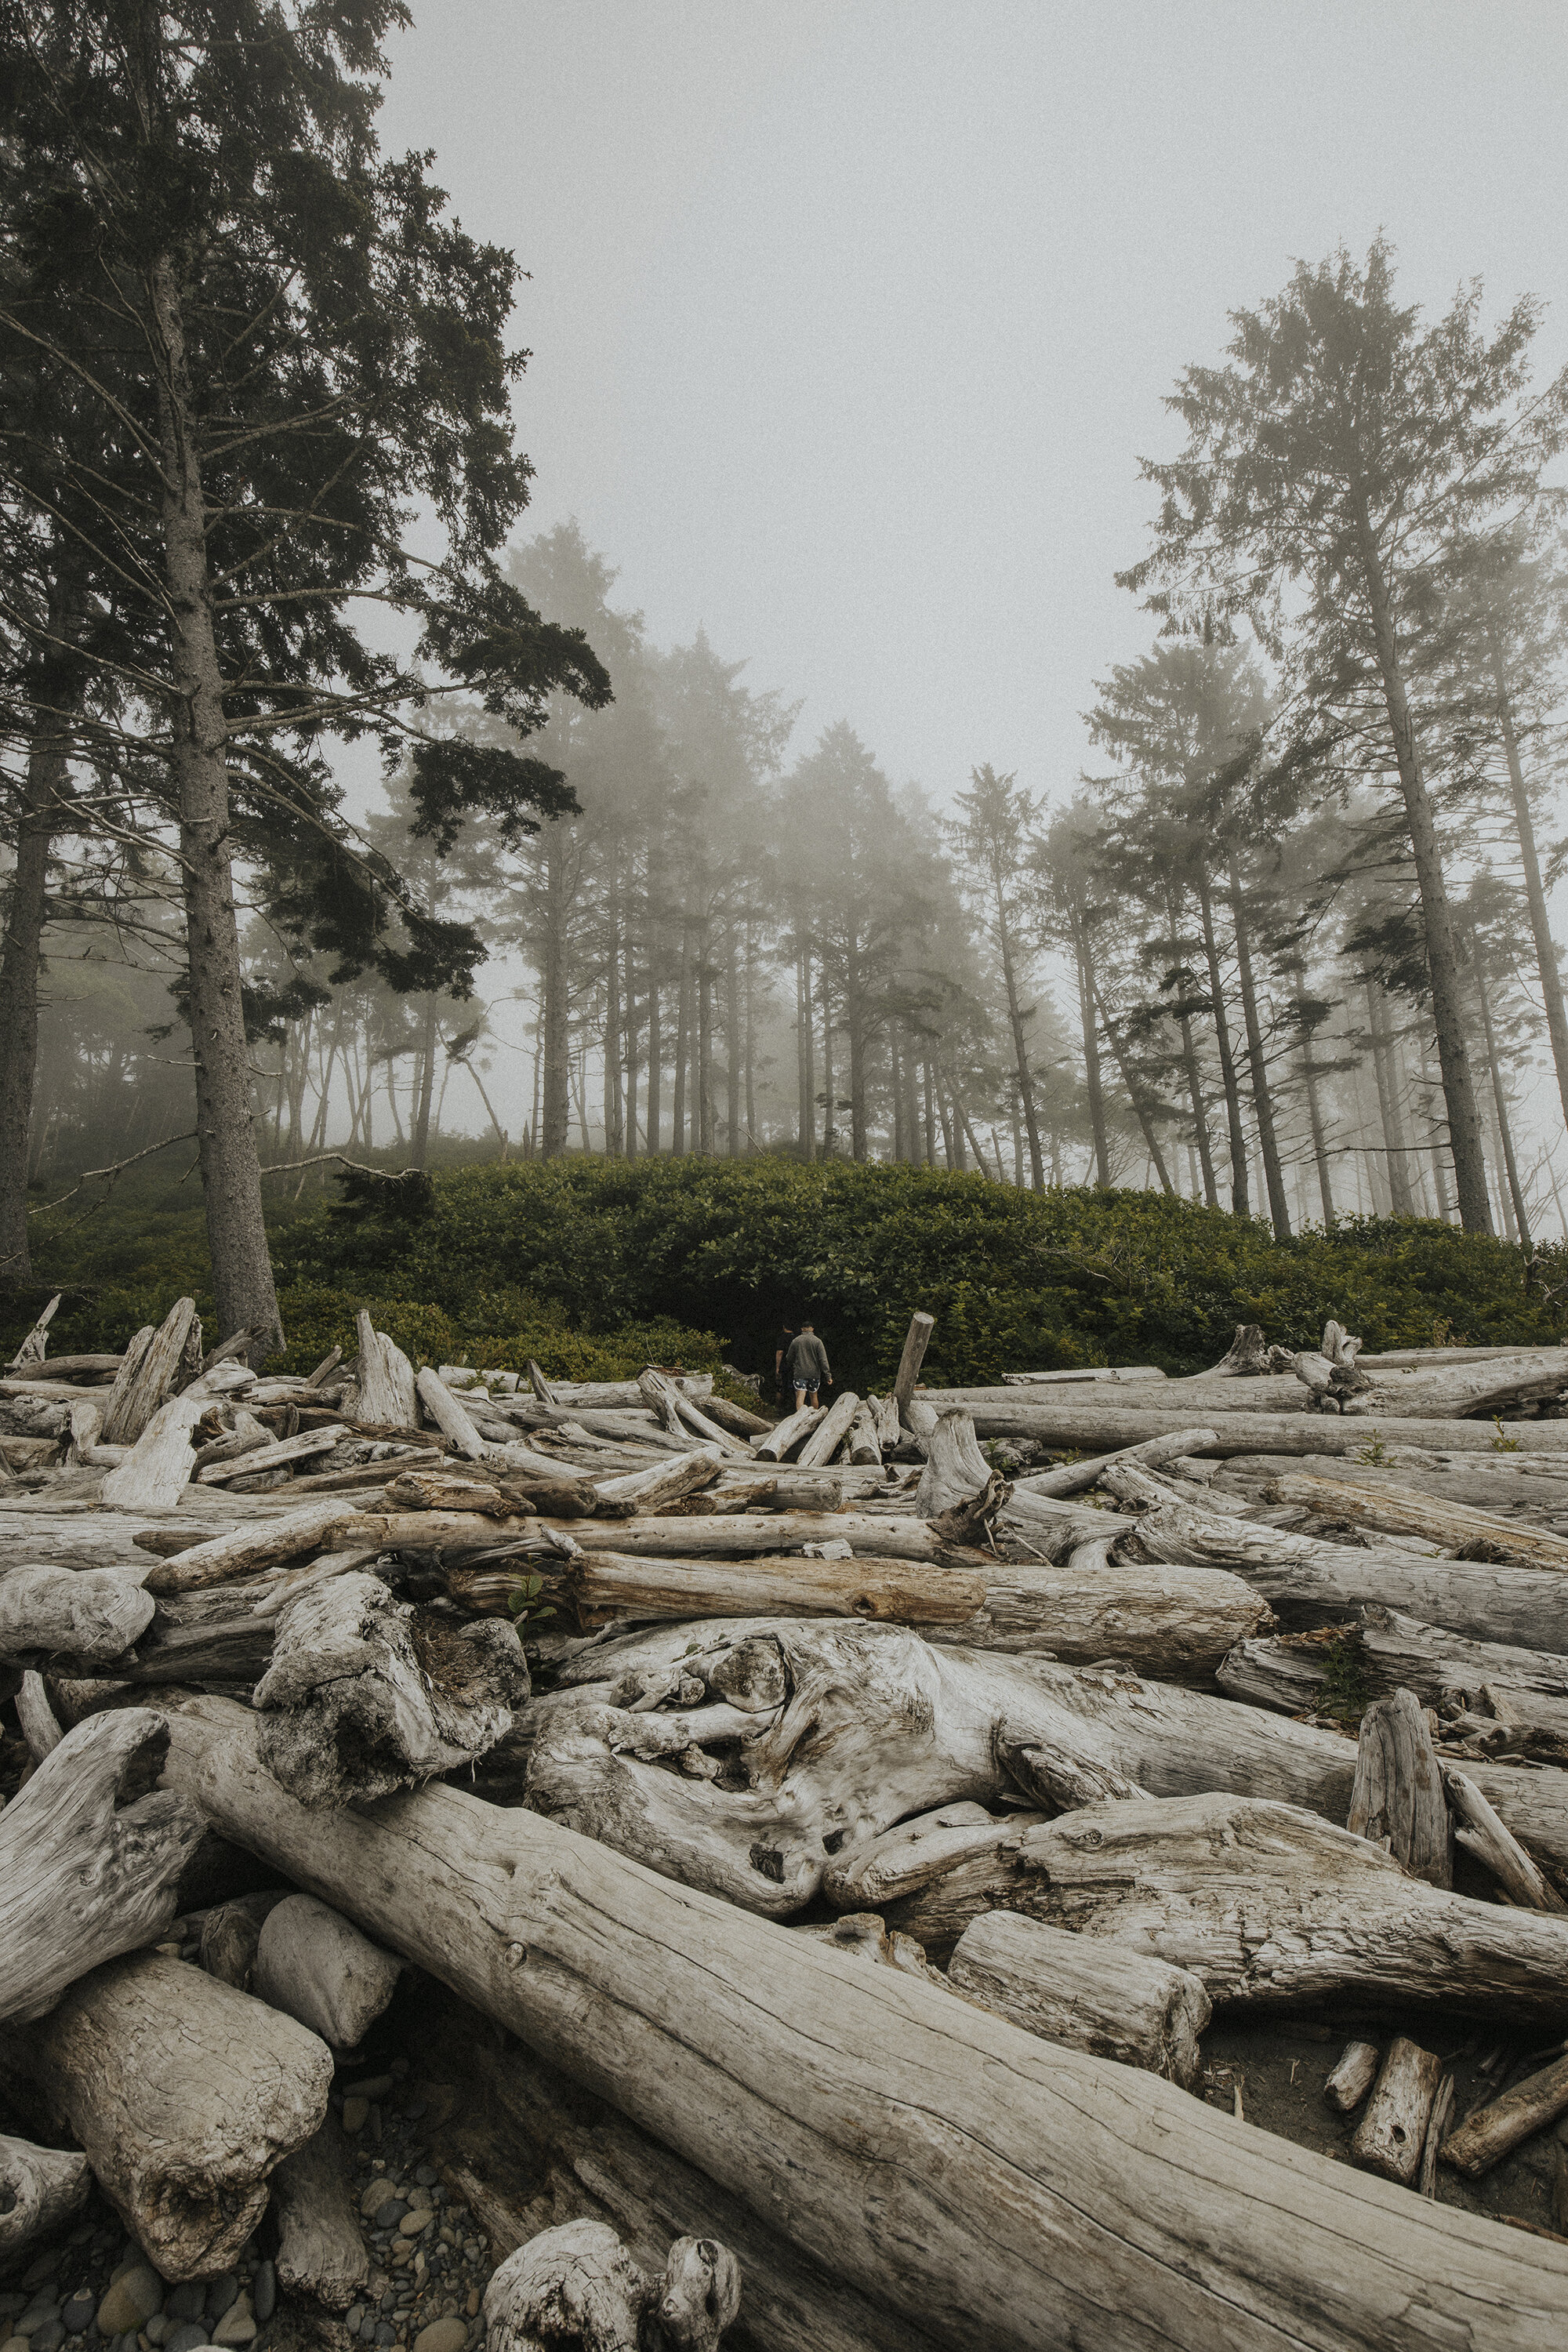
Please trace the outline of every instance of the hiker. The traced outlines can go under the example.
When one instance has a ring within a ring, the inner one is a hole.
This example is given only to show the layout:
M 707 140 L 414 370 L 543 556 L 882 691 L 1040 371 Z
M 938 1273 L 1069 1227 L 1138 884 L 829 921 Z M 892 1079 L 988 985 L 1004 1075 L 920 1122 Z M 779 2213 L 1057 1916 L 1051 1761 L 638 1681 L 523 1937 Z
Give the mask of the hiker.
M 794 1391 L 795 1410 L 805 1406 L 817 1407 L 820 1385 L 834 1385 L 825 1345 L 816 1334 L 813 1323 L 807 1318 L 784 1353 Z
M 775 1344 L 774 1370 L 775 1399 L 781 1409 L 786 1405 L 786 1387 L 785 1357 L 795 1336 L 795 1326 L 782 1325 Z

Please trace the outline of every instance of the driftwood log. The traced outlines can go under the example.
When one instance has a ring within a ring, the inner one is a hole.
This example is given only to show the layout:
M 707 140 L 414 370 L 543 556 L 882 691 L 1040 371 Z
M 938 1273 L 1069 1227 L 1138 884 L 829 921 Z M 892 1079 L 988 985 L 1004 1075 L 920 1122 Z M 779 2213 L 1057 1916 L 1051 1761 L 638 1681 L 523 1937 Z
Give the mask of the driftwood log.
M 86 2158 L 73 2151 L 39 2147 L 17 2137 L 0 2133 L 0 2277 L 6 2274 L 28 2248 L 61 2232 L 87 2201 L 92 2177 Z
M 1380 2062 L 1380 2053 L 1377 2044 L 1356 2039 L 1348 2044 L 1324 2084 L 1324 2094 L 1331 2105 L 1342 2114 L 1352 2113 L 1364 2099 L 1375 2080 Z
M 189 1390 L 162 1403 L 123 1460 L 106 1472 L 100 1496 L 104 1506 L 127 1510 L 162 1510 L 174 1507 L 193 1476 L 195 1462 L 191 1435 L 210 1401 L 204 1395 Z
M 756 1459 L 780 1463 L 804 1444 L 806 1438 L 826 1417 L 826 1409 L 805 1407 L 781 1420 L 766 1436 L 755 1442 L 752 1449 Z
M 334 2311 L 345 2309 L 366 2281 L 369 2266 L 356 2205 L 350 2152 L 336 2115 L 329 2108 L 313 2134 L 279 2163 L 272 2176 L 272 2198 L 279 2232 L 277 2267 L 279 2283 L 287 2289 L 303 2292 Z
M 1194 1451 L 1221 1458 L 1237 1454 L 1360 1456 L 1383 1434 L 1393 1443 L 1430 1451 L 1473 1454 L 1495 1460 L 1496 1433 L 1489 1419 L 1355 1418 L 1299 1411 L 1237 1411 L 1237 1402 L 1262 1382 L 1212 1384 L 1213 1403 L 1183 1394 L 1174 1381 L 1161 1384 L 1161 1410 L 1153 1409 L 1133 1390 L 1122 1400 L 1113 1391 L 1069 1389 L 1057 1392 L 1011 1391 L 1005 1401 L 968 1404 L 979 1437 L 1023 1439 L 1087 1454 L 1119 1451 L 1169 1434 L 1178 1413 L 1183 1422 L 1201 1423 L 1215 1433 L 1213 1442 Z M 1508 1424 L 1508 1438 L 1522 1452 L 1563 1454 L 1565 1432 L 1557 1422 L 1522 1421 Z M 1298 1397 L 1306 1393 L 1292 1381 Z
M 681 2238 L 670 2249 L 661 2274 L 651 2277 L 638 2266 L 608 2224 L 584 2219 L 542 2231 L 501 2263 L 492 2276 L 483 2300 L 489 2352 L 622 2352 L 655 2343 L 671 2352 L 713 2352 L 741 2307 L 741 2272 L 729 2250 L 713 2239 Z
M 1226 1658 L 1255 1646 L 1254 1628 L 1273 1616 L 1265 1600 L 1239 1577 L 1214 1569 L 1140 1566 L 1129 1571 L 1085 1562 L 1076 1550 L 1062 1566 L 1016 1566 L 992 1559 L 985 1568 L 984 1605 L 976 1616 L 958 1628 L 931 1627 L 927 1638 L 1014 1654 L 1044 1653 L 1066 1662 L 1088 1664 L 1114 1658 L 1157 1680 L 1210 1687 Z
M 0 1575 L 0 1659 L 68 1660 L 81 1672 L 110 1664 L 134 1644 L 154 1618 L 154 1601 L 142 1585 L 146 1570 L 111 1569 L 74 1570 L 56 1566 L 13 1568 Z
M 185 1297 L 175 1303 L 160 1328 L 145 1327 L 135 1335 L 126 1350 L 106 1404 L 101 1437 L 103 1444 L 136 1444 L 172 1391 L 194 1341 L 194 1371 L 201 1370 L 200 1328 L 194 1299 Z
M 513 1707 L 529 1694 L 528 1672 L 515 1629 L 490 1619 L 455 1628 L 395 1600 L 384 1584 L 369 1573 L 352 1571 L 304 1591 L 279 1614 L 271 1665 L 253 1695 L 261 1716 L 260 1751 L 279 1783 L 310 1806 L 336 1806 L 389 1794 L 480 1756 L 510 1728 Z
M 901 1422 L 908 1422 L 910 1403 L 936 1319 L 923 1311 L 917 1311 L 912 1317 L 903 1345 L 890 1395 Z
M 1439 1888 L 1452 1886 L 1453 1834 L 1441 1773 L 1424 1709 L 1409 1690 L 1398 1690 L 1367 1708 L 1360 1727 L 1356 1769 L 1346 1824 L 1351 1832 L 1384 1846 L 1410 1874 Z
M 1348 1479 L 1326 1479 L 1308 1475 L 1288 1474 L 1270 1482 L 1270 1497 L 1282 1504 L 1299 1504 L 1320 1515 L 1382 1532 L 1419 1538 L 1443 1548 L 1467 1548 L 1476 1558 L 1563 1572 L 1568 1570 L 1568 1538 L 1447 1500 L 1436 1502 L 1416 1491 L 1391 1486 L 1363 1486 Z
M 1455 1839 L 1495 1876 L 1511 1902 L 1526 1907 L 1562 1914 L 1568 1911 L 1568 1905 L 1496 1813 L 1479 1788 L 1467 1775 L 1451 1769 L 1443 1773 L 1443 1784 L 1456 1820 Z
M 809 1433 L 795 1456 L 799 1468 L 811 1469 L 828 1464 L 847 1439 L 859 1405 L 858 1392 L 847 1390 L 837 1396 L 819 1424 Z
M 1243 1796 L 1207 1796 L 1100 1803 L 1020 1830 L 885 1906 L 887 1921 L 940 1955 L 983 1910 L 1011 1908 L 1089 1937 L 1108 1937 L 1196 1974 L 1217 2009 L 1296 2008 L 1348 1997 L 1364 2010 L 1438 2009 L 1527 2028 L 1568 2031 L 1568 1922 L 1433 1888 L 1410 1877 L 1382 1850 L 1300 1810 Z
M 294 1895 L 269 1907 L 260 1927 L 249 1985 L 257 1997 L 289 2014 L 338 2052 L 356 2049 L 367 2030 L 390 2002 L 402 1967 L 399 1958 L 371 1941 L 340 1912 L 307 1895 Z
M 1568 2250 L 1397 2192 L 1214 2112 L 1153 2075 L 1048 2045 L 902 1971 L 866 1966 L 666 1880 L 526 1811 L 498 1809 L 447 1787 L 328 1817 L 301 1808 L 266 1773 L 244 1710 L 200 1700 L 175 1720 L 173 1775 L 221 1828 L 481 2006 L 688 2161 L 721 2173 L 738 2199 L 835 2277 L 951 2352 L 1239 2352 L 1312 2340 L 1325 2352 L 1433 2352 L 1462 2336 L 1469 2352 L 1547 2352 L 1568 2314 Z M 1194 2183 L 1202 2183 L 1201 2254 L 1194 2260 Z M 1406 1883 L 1431 1905 L 1458 1902 Z
M 1568 2057 L 1563 2055 L 1489 2104 L 1472 2111 L 1440 2147 L 1441 2159 L 1472 2179 L 1482 2175 L 1538 2131 L 1549 2126 L 1568 2109 Z
M 362 1308 L 356 1318 L 359 1346 L 356 1416 L 361 1421 L 413 1427 L 417 1423 L 417 1393 L 414 1371 L 409 1360 L 386 1335 L 375 1331 L 369 1313 Z
M 460 1398 L 427 1365 L 416 1375 L 416 1398 L 430 1422 L 469 1460 L 481 1461 L 489 1449 Z
M 138 1708 L 91 1717 L 68 1733 L 0 1814 L 0 2018 L 23 2021 L 42 2016 L 73 1981 L 100 1963 L 154 1939 L 175 1917 L 180 1876 L 202 1839 L 205 1824 L 187 1800 L 154 1787 L 167 1748 L 167 1724 L 160 1715 Z
M 587 1622 L 614 1617 L 698 1619 L 726 1618 L 765 1612 L 805 1617 L 852 1616 L 870 1621 L 958 1628 L 970 1622 L 987 1600 L 987 1577 L 983 1570 L 880 1556 L 861 1559 L 750 1557 L 741 1561 L 659 1559 L 594 1550 L 574 1564 L 563 1585 Z
M 980 1914 L 961 1937 L 949 1961 L 948 1977 L 960 1991 L 1043 2038 L 1157 2074 L 1190 2090 L 1203 2069 L 1199 2037 L 1211 2021 L 1211 2002 L 1197 1977 L 1122 1946 L 1082 1938 L 1021 1915 L 997 1911 Z
M 352 1542 L 375 1540 L 379 1524 L 372 1516 L 358 1514 L 351 1502 L 322 1500 L 273 1516 L 261 1517 L 159 1561 L 147 1571 L 146 1589 L 156 1595 L 177 1594 L 256 1574 L 311 1550 L 324 1549 L 340 1536 Z
M 1371 2095 L 1351 2143 L 1352 2160 L 1406 2186 L 1416 2177 L 1427 2135 L 1427 2129 L 1443 2070 L 1440 2059 L 1405 2036 L 1397 2036 L 1391 2042 Z
M 0 2033 L 0 2080 L 26 2083 L 70 2125 L 106 2196 L 166 2280 L 214 2276 L 233 2263 L 265 2210 L 273 2166 L 314 2133 L 325 2114 L 333 2063 L 325 2045 L 293 2021 L 175 1959 L 143 1952 L 111 1963 L 72 1988 L 47 2020 L 24 2037 L 9 2027 Z

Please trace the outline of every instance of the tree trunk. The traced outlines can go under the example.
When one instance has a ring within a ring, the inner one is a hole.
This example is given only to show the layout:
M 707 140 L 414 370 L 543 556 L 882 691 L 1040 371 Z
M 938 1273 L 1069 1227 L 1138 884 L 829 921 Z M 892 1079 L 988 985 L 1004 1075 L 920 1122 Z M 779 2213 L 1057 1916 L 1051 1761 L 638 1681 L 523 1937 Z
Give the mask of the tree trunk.
M 30 1276 L 26 1208 L 28 1146 L 38 1047 L 38 980 L 47 909 L 47 868 L 56 828 L 62 821 L 67 788 L 67 762 L 63 726 L 38 719 L 31 737 L 11 883 L 4 952 L 0 964 L 0 1284 L 23 1285 Z
M 541 1148 L 543 1158 L 556 1158 L 567 1150 L 570 1116 L 570 1012 L 568 955 L 567 831 L 563 819 L 550 819 L 545 830 L 545 889 L 542 996 L 543 1081 Z
M 966 1996 L 1042 2038 L 1156 2074 L 1191 2091 L 1204 2065 L 1199 2037 L 1211 2021 L 1211 2004 L 1197 1977 L 1142 1953 L 1086 1939 L 1016 1914 L 994 1910 L 975 1919 L 960 1938 L 949 1963 L 948 1977 Z
M 501 1810 L 445 1788 L 372 1811 L 306 1817 L 258 1772 L 244 1712 L 206 1703 L 179 1718 L 179 1784 L 191 1786 L 216 1822 L 454 1986 L 688 2160 L 721 2176 L 738 2199 L 829 2273 L 953 2352 L 1153 2352 L 1258 2351 L 1299 2334 L 1304 2308 L 1343 2352 L 1426 2352 L 1431 2301 L 1476 2352 L 1550 2341 L 1563 2304 L 1559 2250 L 1421 2200 L 1394 2220 L 1385 2191 L 1265 2134 L 1250 2135 L 1239 2170 L 1235 2124 L 1159 2079 L 1041 2043 L 910 1973 L 874 1967 L 661 1880 L 522 1810 Z M 1194 2265 L 1193 2182 L 1203 2183 L 1202 2264 Z
M 687 1147 L 688 1078 L 691 1050 L 692 1013 L 692 965 L 689 924 L 681 919 L 676 1054 L 673 1079 L 672 1128 L 672 1154 L 683 1156 Z
M 1335 1221 L 1331 1171 L 1319 1085 L 1319 1072 L 1313 1055 L 1313 1038 L 1308 1017 L 1304 965 L 1299 961 L 1294 965 L 1295 1000 L 1303 1080 L 1320 1196 L 1325 1227 L 1331 1230 Z
M 816 1158 L 813 992 L 809 953 L 804 946 L 796 953 L 797 1133 L 802 1158 L 809 1163 Z
M 1240 1098 L 1226 1010 L 1211 890 L 1206 874 L 1200 870 L 1196 887 L 1201 916 L 1218 1057 L 1226 1108 L 1231 1170 L 1232 1208 L 1236 1214 L 1249 1214 L 1249 1195 L 1245 1138 L 1241 1116 Z
M 716 1150 L 716 1110 L 714 1096 L 713 1030 L 715 968 L 711 954 L 711 917 L 705 911 L 699 927 L 696 980 L 697 1000 L 697 1080 L 698 1148 L 704 1156 L 712 1156 Z
M 1488 650 L 1496 694 L 1499 722 L 1506 758 L 1537 966 L 1564 1121 L 1568 1124 L 1568 1024 L 1557 949 L 1552 936 L 1550 915 L 1542 884 L 1532 816 L 1521 761 L 1516 725 L 1499 638 L 1489 627 Z
M 1208 1207 L 1218 1207 L 1218 1197 L 1206 1110 L 1203 1096 L 1202 1075 L 1189 1013 L 1182 1013 L 1178 1024 L 1182 1045 L 1182 1057 L 1193 1117 L 1194 1139 L 1202 1177 L 1204 1198 Z M 1181 939 L 1176 898 L 1167 884 L 1165 898 L 1173 956 L 1180 957 L 1184 942 Z
M 726 922 L 726 940 L 724 1023 L 726 1060 L 725 1087 L 726 1155 L 732 1160 L 742 1155 L 742 1029 L 739 952 L 734 918 L 731 916 Z
M 1277 1238 L 1290 1239 L 1292 1230 L 1278 1147 L 1262 1028 L 1252 968 L 1250 935 L 1243 889 L 1234 849 L 1228 853 L 1229 894 L 1248 1053 L 1250 1081 L 1271 1219 Z
M 1510 1235 L 1529 1255 L 1533 1248 L 1527 1210 L 1520 1177 L 1500 1055 L 1484 965 L 1482 943 L 1472 929 L 1470 936 L 1471 957 L 1501 1157 L 1516 1231 Z
M 1131 1066 L 1116 1024 L 1100 994 L 1098 984 L 1091 982 L 1092 999 L 1102 1022 L 1128 1097 L 1136 1116 L 1152 1169 L 1157 1175 L 1163 1193 L 1173 1195 L 1175 1192 L 1154 1129 L 1144 1088 Z
M 1095 1158 L 1096 1181 L 1101 1188 L 1110 1188 L 1111 1179 L 1096 1015 L 1094 979 L 1086 927 L 1075 908 L 1072 922 L 1087 1089 Z M 1043 1189 L 1043 1175 L 1037 1175 L 1036 1189 Z
M 1026 1015 L 1020 1003 L 1011 929 L 1007 918 L 1002 877 L 999 872 L 994 877 L 997 928 L 1015 1056 L 1017 1088 L 1028 1139 L 1031 1188 L 1037 1192 L 1044 1190 L 1044 1172 L 1032 1076 L 1028 1063 L 1025 1026 Z M 1101 1183 L 1110 1181 L 1101 1153 Z M 1080 974 L 1088 968 L 1080 950 Z M 1093 1016 L 1085 1011 L 1086 1033 Z
M 606 914 L 605 972 L 605 1024 L 604 1042 L 604 1118 L 605 1155 L 611 1157 L 625 1155 L 625 1114 L 623 1079 L 624 1044 L 622 1024 L 619 898 L 618 879 L 613 856 Z
M 260 1361 L 282 1345 L 283 1335 L 266 1239 L 231 856 L 224 686 L 214 626 L 202 468 L 186 364 L 181 297 L 171 257 L 153 262 L 149 279 L 161 352 L 157 375 L 163 487 L 162 526 L 176 698 L 171 706 L 172 766 L 180 809 L 180 845 L 189 964 L 189 1013 L 195 1073 L 199 1157 L 217 1315 L 224 1331 L 258 1328 L 263 1335 L 252 1351 Z
M 1480 1128 L 1464 1024 L 1462 976 L 1458 942 L 1444 877 L 1441 849 L 1407 701 L 1388 585 L 1363 495 L 1359 520 L 1362 564 L 1385 705 L 1406 814 L 1423 913 L 1426 961 L 1461 1224 L 1467 1232 L 1492 1232 Z
M 438 1040 L 438 999 L 432 992 L 426 998 L 421 1052 L 418 1094 L 414 1117 L 410 1166 L 416 1171 L 427 1167 L 435 1066 Z
M 647 1149 L 649 1154 L 657 1156 L 659 1150 L 662 1117 L 662 1061 L 663 1048 L 660 1018 L 660 989 L 653 950 L 650 943 L 647 974 L 647 1013 L 648 1028 L 647 1103 Z

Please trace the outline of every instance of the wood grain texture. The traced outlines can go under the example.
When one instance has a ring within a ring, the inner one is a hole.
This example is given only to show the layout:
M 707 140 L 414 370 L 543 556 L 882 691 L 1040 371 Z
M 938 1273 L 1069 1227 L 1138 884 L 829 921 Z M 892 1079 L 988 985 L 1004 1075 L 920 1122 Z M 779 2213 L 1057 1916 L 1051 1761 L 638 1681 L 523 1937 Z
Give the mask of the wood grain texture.
M 1121 1946 L 1085 1939 L 1016 1913 L 984 1912 L 967 1927 L 949 1960 L 947 1975 L 956 1989 L 1027 2031 L 1075 2049 L 1147 2070 L 1190 2090 L 1203 2069 L 1199 2037 L 1211 2020 L 1211 2002 L 1197 1977 Z

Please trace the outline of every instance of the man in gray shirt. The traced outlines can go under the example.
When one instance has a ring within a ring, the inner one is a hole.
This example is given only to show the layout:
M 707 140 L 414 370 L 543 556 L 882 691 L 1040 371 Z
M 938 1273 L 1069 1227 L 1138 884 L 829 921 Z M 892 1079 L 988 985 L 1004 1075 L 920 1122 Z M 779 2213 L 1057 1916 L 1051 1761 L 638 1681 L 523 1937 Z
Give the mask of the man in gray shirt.
M 805 1406 L 817 1407 L 820 1385 L 833 1385 L 833 1380 L 825 1346 L 809 1321 L 805 1321 L 785 1352 L 786 1367 L 794 1388 L 795 1410 Z

